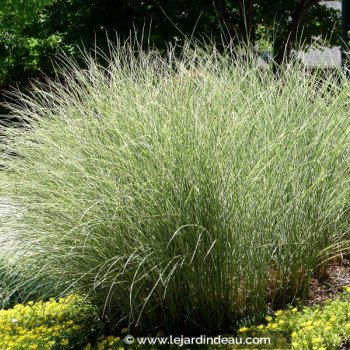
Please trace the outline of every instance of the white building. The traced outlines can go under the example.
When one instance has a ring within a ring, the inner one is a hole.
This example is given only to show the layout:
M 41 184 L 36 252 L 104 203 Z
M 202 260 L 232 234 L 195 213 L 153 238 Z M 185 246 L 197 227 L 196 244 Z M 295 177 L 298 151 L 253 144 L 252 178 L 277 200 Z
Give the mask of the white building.
M 316 48 L 312 48 L 307 52 L 298 53 L 299 55 L 306 66 L 310 67 L 323 66 L 329 67 L 336 66 L 341 66 L 341 55 L 340 46 L 336 47 L 331 48 L 327 47 Z M 320 4 L 324 4 L 325 6 L 334 8 L 334 9 L 339 11 L 339 15 L 341 15 L 341 1 L 321 1 Z

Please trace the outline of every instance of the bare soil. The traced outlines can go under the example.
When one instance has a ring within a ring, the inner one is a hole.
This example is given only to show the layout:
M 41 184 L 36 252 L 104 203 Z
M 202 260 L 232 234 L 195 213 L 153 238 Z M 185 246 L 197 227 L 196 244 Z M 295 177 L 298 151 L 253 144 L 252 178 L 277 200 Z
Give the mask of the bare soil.
M 344 286 L 350 286 L 350 261 L 349 257 L 343 258 L 342 258 L 337 262 L 332 261 L 328 263 L 326 271 L 326 277 L 322 282 L 315 278 L 311 280 L 311 286 L 308 298 L 305 304 L 309 306 L 316 304 L 323 305 L 328 298 L 332 300 L 336 299 L 338 293 L 342 291 Z

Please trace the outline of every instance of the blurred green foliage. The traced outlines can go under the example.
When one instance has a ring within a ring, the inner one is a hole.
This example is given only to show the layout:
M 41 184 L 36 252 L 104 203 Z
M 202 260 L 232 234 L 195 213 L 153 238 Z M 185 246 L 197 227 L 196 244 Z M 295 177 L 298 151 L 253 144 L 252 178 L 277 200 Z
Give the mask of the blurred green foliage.
M 162 49 L 168 41 L 176 41 L 180 46 L 185 35 L 199 37 L 207 37 L 221 41 L 223 36 L 228 39 L 235 35 L 240 36 L 244 35 L 246 22 L 250 17 L 250 40 L 259 50 L 268 50 L 274 42 L 274 53 L 282 52 L 291 29 L 291 17 L 301 3 L 310 7 L 302 20 L 303 29 L 298 37 L 299 41 L 308 44 L 337 45 L 339 40 L 338 32 L 340 25 L 339 13 L 333 9 L 319 4 L 319 1 L 309 0 L 278 0 L 272 2 L 268 0 L 247 0 L 243 1 L 223 0 L 208 1 L 204 0 L 179 1 L 162 0 L 0 0 L 0 90 L 16 84 L 22 85 L 27 83 L 29 78 L 38 78 L 40 70 L 51 77 L 54 73 L 51 59 L 60 52 L 79 58 L 80 54 L 78 46 L 93 47 L 96 42 L 100 50 L 108 50 L 107 35 L 112 41 L 117 35 L 123 40 L 136 30 L 141 35 L 144 31 L 144 40 Z M 335 35 L 330 35 L 333 27 Z

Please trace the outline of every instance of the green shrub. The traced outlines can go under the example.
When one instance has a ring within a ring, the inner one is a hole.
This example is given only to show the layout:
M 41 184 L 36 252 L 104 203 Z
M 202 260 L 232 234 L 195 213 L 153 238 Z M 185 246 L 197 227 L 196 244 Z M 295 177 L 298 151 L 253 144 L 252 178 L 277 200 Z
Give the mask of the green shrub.
M 275 308 L 307 294 L 311 277 L 329 247 L 344 240 L 348 223 L 346 215 L 350 196 L 349 100 L 350 86 L 342 70 L 332 74 L 309 74 L 296 64 L 282 67 L 277 76 L 255 64 L 254 58 L 237 58 L 229 48 L 222 56 L 215 49 L 189 48 L 177 59 L 170 49 L 167 57 L 139 52 L 128 46 L 113 49 L 108 68 L 102 68 L 92 59 L 87 58 L 87 68 L 83 71 L 68 61 L 61 82 L 50 81 L 36 88 L 31 98 L 22 97 L 22 106 L 12 106 L 13 113 L 24 122 L 22 128 L 5 126 L 0 131 L 5 135 L 1 157 L 0 197 L 8 199 L 16 213 L 0 225 L 0 234 L 12 233 L 18 236 L 16 249 L 22 251 L 21 261 L 32 266 L 31 276 L 49 276 L 64 289 L 86 293 L 112 328 L 117 325 L 134 327 L 133 332 L 161 329 L 168 334 L 190 331 L 222 332 L 242 317 L 265 311 L 267 301 Z

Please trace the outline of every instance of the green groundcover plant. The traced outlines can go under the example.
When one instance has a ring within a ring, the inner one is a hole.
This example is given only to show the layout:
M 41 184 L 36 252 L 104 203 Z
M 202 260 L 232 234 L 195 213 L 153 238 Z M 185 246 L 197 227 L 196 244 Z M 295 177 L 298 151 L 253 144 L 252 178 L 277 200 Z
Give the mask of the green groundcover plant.
M 11 208 L 12 215 L 0 215 L 0 235 L 12 235 L 16 237 L 11 253 L 31 268 L 26 278 L 50 276 L 62 292 L 84 293 L 97 308 L 106 328 L 129 327 L 133 333 L 162 330 L 169 334 L 189 332 L 203 334 L 229 331 L 245 316 L 264 314 L 268 302 L 274 309 L 307 295 L 310 279 L 335 248 L 343 249 L 347 235 L 350 192 L 350 127 L 349 108 L 350 86 L 346 73 L 339 69 L 331 73 L 309 72 L 296 63 L 283 66 L 277 73 L 257 64 L 257 60 L 249 54 L 238 56 L 230 46 L 221 54 L 214 48 L 189 44 L 177 58 L 172 48 L 162 56 L 153 51 L 143 52 L 134 44 L 112 48 L 106 66 L 102 67 L 92 58 L 86 57 L 86 69 L 80 69 L 73 61 L 63 60 L 63 72 L 61 77 L 36 86 L 30 97 L 19 94 L 20 103 L 11 106 L 12 112 L 22 123 L 1 126 L 0 196 Z
M 58 300 L 52 299 L 46 302 L 40 301 L 36 303 L 30 301 L 24 305 L 22 304 L 16 304 L 13 309 L 4 310 L 0 310 L 0 348 L 5 350 L 52 349 L 83 349 L 95 331 L 92 326 L 96 324 L 94 317 L 94 308 L 81 297 L 76 295 L 71 295 Z
M 268 332 L 272 335 L 276 332 L 284 332 L 290 336 L 291 340 L 289 344 L 291 349 L 300 350 L 337 350 L 349 343 L 350 337 L 350 287 L 346 286 L 343 293 L 340 293 L 337 299 L 333 301 L 327 298 L 325 306 L 315 305 L 311 307 L 302 307 L 298 308 L 290 305 L 284 310 L 278 310 L 272 315 L 266 317 L 264 323 L 248 327 L 241 327 L 238 331 L 238 335 L 242 337 L 246 334 L 252 337 L 261 337 Z M 128 349 L 147 348 L 144 346 L 137 345 L 127 346 L 123 340 L 125 333 L 118 336 L 101 336 L 94 347 L 87 345 L 85 349 L 92 349 L 103 350 L 111 348 L 121 350 Z M 185 346 L 181 348 L 198 348 L 215 349 L 219 348 L 228 349 L 244 349 L 243 345 L 219 346 L 212 345 L 199 347 Z M 162 349 L 162 347 L 150 346 L 150 349 Z M 225 335 L 228 337 L 234 337 L 234 335 Z

